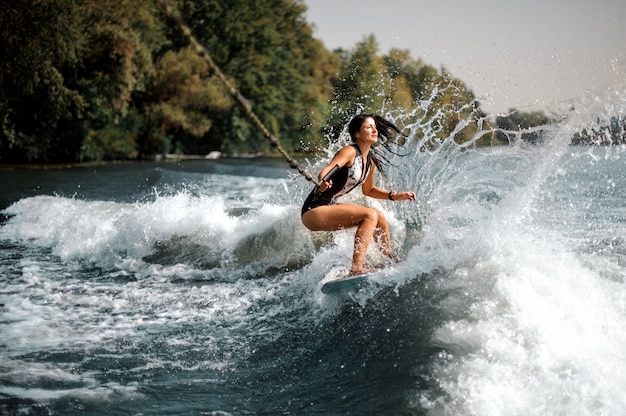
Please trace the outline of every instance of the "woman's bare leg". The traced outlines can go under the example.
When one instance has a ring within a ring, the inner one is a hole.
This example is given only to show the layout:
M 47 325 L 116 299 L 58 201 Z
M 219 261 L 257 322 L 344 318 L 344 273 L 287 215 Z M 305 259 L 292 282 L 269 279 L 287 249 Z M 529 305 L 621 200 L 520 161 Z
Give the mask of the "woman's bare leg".
M 374 234 L 374 239 L 377 244 L 384 255 L 390 258 L 394 256 L 391 248 L 390 237 L 388 226 L 386 219 L 382 213 L 378 211 L 378 222 L 375 229 Z
M 373 235 L 385 255 L 391 256 L 391 250 L 389 242 L 389 234 L 387 224 L 383 214 L 376 210 L 358 205 L 348 204 L 338 204 L 318 207 L 305 213 L 302 217 L 303 224 L 312 231 L 334 231 L 357 226 L 354 245 L 351 273 L 358 274 L 366 271 L 363 267 L 363 260 Z
M 378 213 L 374 210 L 372 210 L 358 226 L 355 234 L 351 274 L 361 274 L 367 272 L 363 267 L 363 263 L 367 249 L 374 233 L 376 225 L 378 222 Z

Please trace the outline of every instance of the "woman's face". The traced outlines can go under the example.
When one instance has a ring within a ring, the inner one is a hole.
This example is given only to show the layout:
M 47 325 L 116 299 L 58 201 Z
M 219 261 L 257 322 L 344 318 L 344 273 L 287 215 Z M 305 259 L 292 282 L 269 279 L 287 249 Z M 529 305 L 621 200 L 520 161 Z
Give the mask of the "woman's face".
M 364 143 L 375 144 L 378 140 L 378 133 L 374 119 L 370 117 L 365 119 L 360 128 L 355 134 L 355 139 Z

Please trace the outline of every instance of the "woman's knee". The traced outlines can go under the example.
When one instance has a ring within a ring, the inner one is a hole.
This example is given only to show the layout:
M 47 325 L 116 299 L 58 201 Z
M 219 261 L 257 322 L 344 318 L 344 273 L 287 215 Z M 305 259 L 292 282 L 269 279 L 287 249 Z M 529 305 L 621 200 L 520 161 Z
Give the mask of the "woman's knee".
M 380 228 L 387 228 L 387 223 L 386 218 L 382 212 L 375 209 L 377 221 L 377 227 Z
M 364 217 L 364 221 L 366 221 L 370 222 L 375 225 L 379 225 L 379 219 L 380 215 L 382 215 L 379 211 L 369 208 L 371 209 L 367 209 L 367 211 Z

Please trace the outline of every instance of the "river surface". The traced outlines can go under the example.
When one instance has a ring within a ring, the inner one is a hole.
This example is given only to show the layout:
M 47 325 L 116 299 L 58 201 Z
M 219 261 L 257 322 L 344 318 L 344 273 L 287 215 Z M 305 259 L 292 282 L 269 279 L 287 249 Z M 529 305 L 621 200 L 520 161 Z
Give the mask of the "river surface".
M 597 113 L 588 110 L 548 128 L 541 143 L 532 147 L 517 143 L 489 149 L 460 146 L 449 140 L 435 150 L 408 145 L 405 157 L 395 157 L 387 179 L 378 178 L 381 188 L 417 191 L 417 202 L 367 200 L 356 192 L 348 200 L 377 207 L 386 214 L 399 263 L 387 268 L 349 299 L 321 294 L 319 283 L 332 268 L 350 263 L 354 229 L 333 233 L 311 233 L 300 224 L 300 205 L 312 186 L 277 158 L 262 158 L 107 164 L 59 169 L 7 169 L 0 172 L 0 414 L 61 415 L 621 415 L 626 407 L 626 151 L 620 146 L 575 147 L 568 144 L 575 129 L 598 122 Z M 316 175 L 327 158 L 302 161 Z M 381 255 L 371 246 L 367 264 L 381 265 Z

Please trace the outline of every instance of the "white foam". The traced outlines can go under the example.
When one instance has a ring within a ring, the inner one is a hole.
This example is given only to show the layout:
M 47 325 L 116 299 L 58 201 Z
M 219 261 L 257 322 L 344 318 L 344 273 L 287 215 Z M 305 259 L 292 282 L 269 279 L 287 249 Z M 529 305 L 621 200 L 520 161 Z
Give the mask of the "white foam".
M 21 273 L 1 282 L 5 319 L 0 323 L 7 369 L 20 373 L 24 384 L 42 379 L 79 384 L 77 389 L 7 388 L 4 394 L 45 399 L 66 395 L 94 394 L 104 396 L 117 390 L 117 385 L 95 383 L 91 374 L 79 376 L 63 365 L 31 363 L 23 357 L 43 351 L 84 356 L 94 352 L 119 357 L 136 353 L 135 346 L 157 340 L 172 348 L 193 348 L 222 352 L 199 362 L 152 356 L 129 371 L 152 369 L 228 369 L 236 358 L 255 353 L 247 349 L 250 338 L 273 339 L 282 335 L 266 322 L 303 309 L 307 323 L 334 315 L 341 309 L 340 303 L 319 295 L 317 282 L 333 265 L 349 265 L 355 230 L 332 233 L 331 238 L 308 232 L 299 222 L 299 204 L 284 203 L 286 191 L 272 199 L 271 181 L 242 178 L 228 185 L 214 179 L 195 189 L 157 196 L 150 202 L 126 203 L 43 196 L 19 200 L 5 211 L 12 216 L 0 229 L 0 236 L 38 253 L 15 262 Z M 623 230 L 604 217 L 618 217 L 624 209 L 614 206 L 598 213 L 599 220 L 586 220 L 585 205 L 564 204 L 556 208 L 546 177 L 567 178 L 572 167 L 561 164 L 569 131 L 558 133 L 556 141 L 541 149 L 513 148 L 461 152 L 451 138 L 434 150 L 427 147 L 401 162 L 406 169 L 395 169 L 389 183 L 419 190 L 420 202 L 395 204 L 375 200 L 373 205 L 386 211 L 396 248 L 401 246 L 407 233 L 405 223 L 422 228 L 418 243 L 410 244 L 407 261 L 390 269 L 380 285 L 402 285 L 419 274 L 430 274 L 432 299 L 446 298 L 436 305 L 442 320 L 431 341 L 444 350 L 433 362 L 431 378 L 445 394 L 429 391 L 421 396 L 421 404 L 435 413 L 475 415 L 578 414 L 619 414 L 626 405 L 621 388 L 626 382 L 626 336 L 622 321 L 626 311 L 622 256 L 583 249 L 589 236 L 601 241 L 610 230 Z M 275 278 L 253 279 L 271 268 L 281 270 Z M 568 205 L 580 208 L 567 218 L 558 217 Z M 376 294 L 374 290 L 355 299 L 364 305 Z M 377 252 L 372 244 L 367 260 L 377 262 Z M 606 189 L 619 189 L 619 181 L 606 181 Z M 596 162 L 619 163 L 615 158 L 597 157 Z M 304 323 L 290 318 L 283 328 Z M 99 269 L 90 275 L 85 264 Z M 165 254 L 148 259 L 161 248 Z
M 187 193 L 181 193 L 170 196 L 158 197 L 154 202 L 133 204 L 98 201 L 85 201 L 60 197 L 40 196 L 19 200 L 5 211 L 15 216 L 1 229 L 2 237 L 16 241 L 27 241 L 42 247 L 49 247 L 64 260 L 86 260 L 108 268 L 117 263 L 120 257 L 125 261 L 137 260 L 153 252 L 155 244 L 182 237 L 190 239 L 193 243 L 221 249 L 234 249 L 241 240 L 253 234 L 261 233 L 283 218 L 290 207 L 264 204 L 257 212 L 244 217 L 228 215 L 228 208 L 221 197 L 194 196 Z
M 482 261 L 475 262 L 463 272 L 452 276 L 442 285 L 451 293 L 443 305 L 454 318 L 440 327 L 434 335 L 434 342 L 445 347 L 448 352 L 438 361 L 436 374 L 448 397 L 435 402 L 424 400 L 427 406 L 440 409 L 446 414 L 497 415 L 520 415 L 550 413 L 587 415 L 620 413 L 626 405 L 622 388 L 626 381 L 626 329 L 622 324 L 626 311 L 626 292 L 621 281 L 606 279 L 568 247 L 560 243 L 557 236 L 546 232 L 531 221 L 515 222 L 503 216 L 494 220 L 492 229 L 481 223 L 482 232 L 470 239 Z M 460 258 L 468 259 L 461 252 L 456 251 Z

